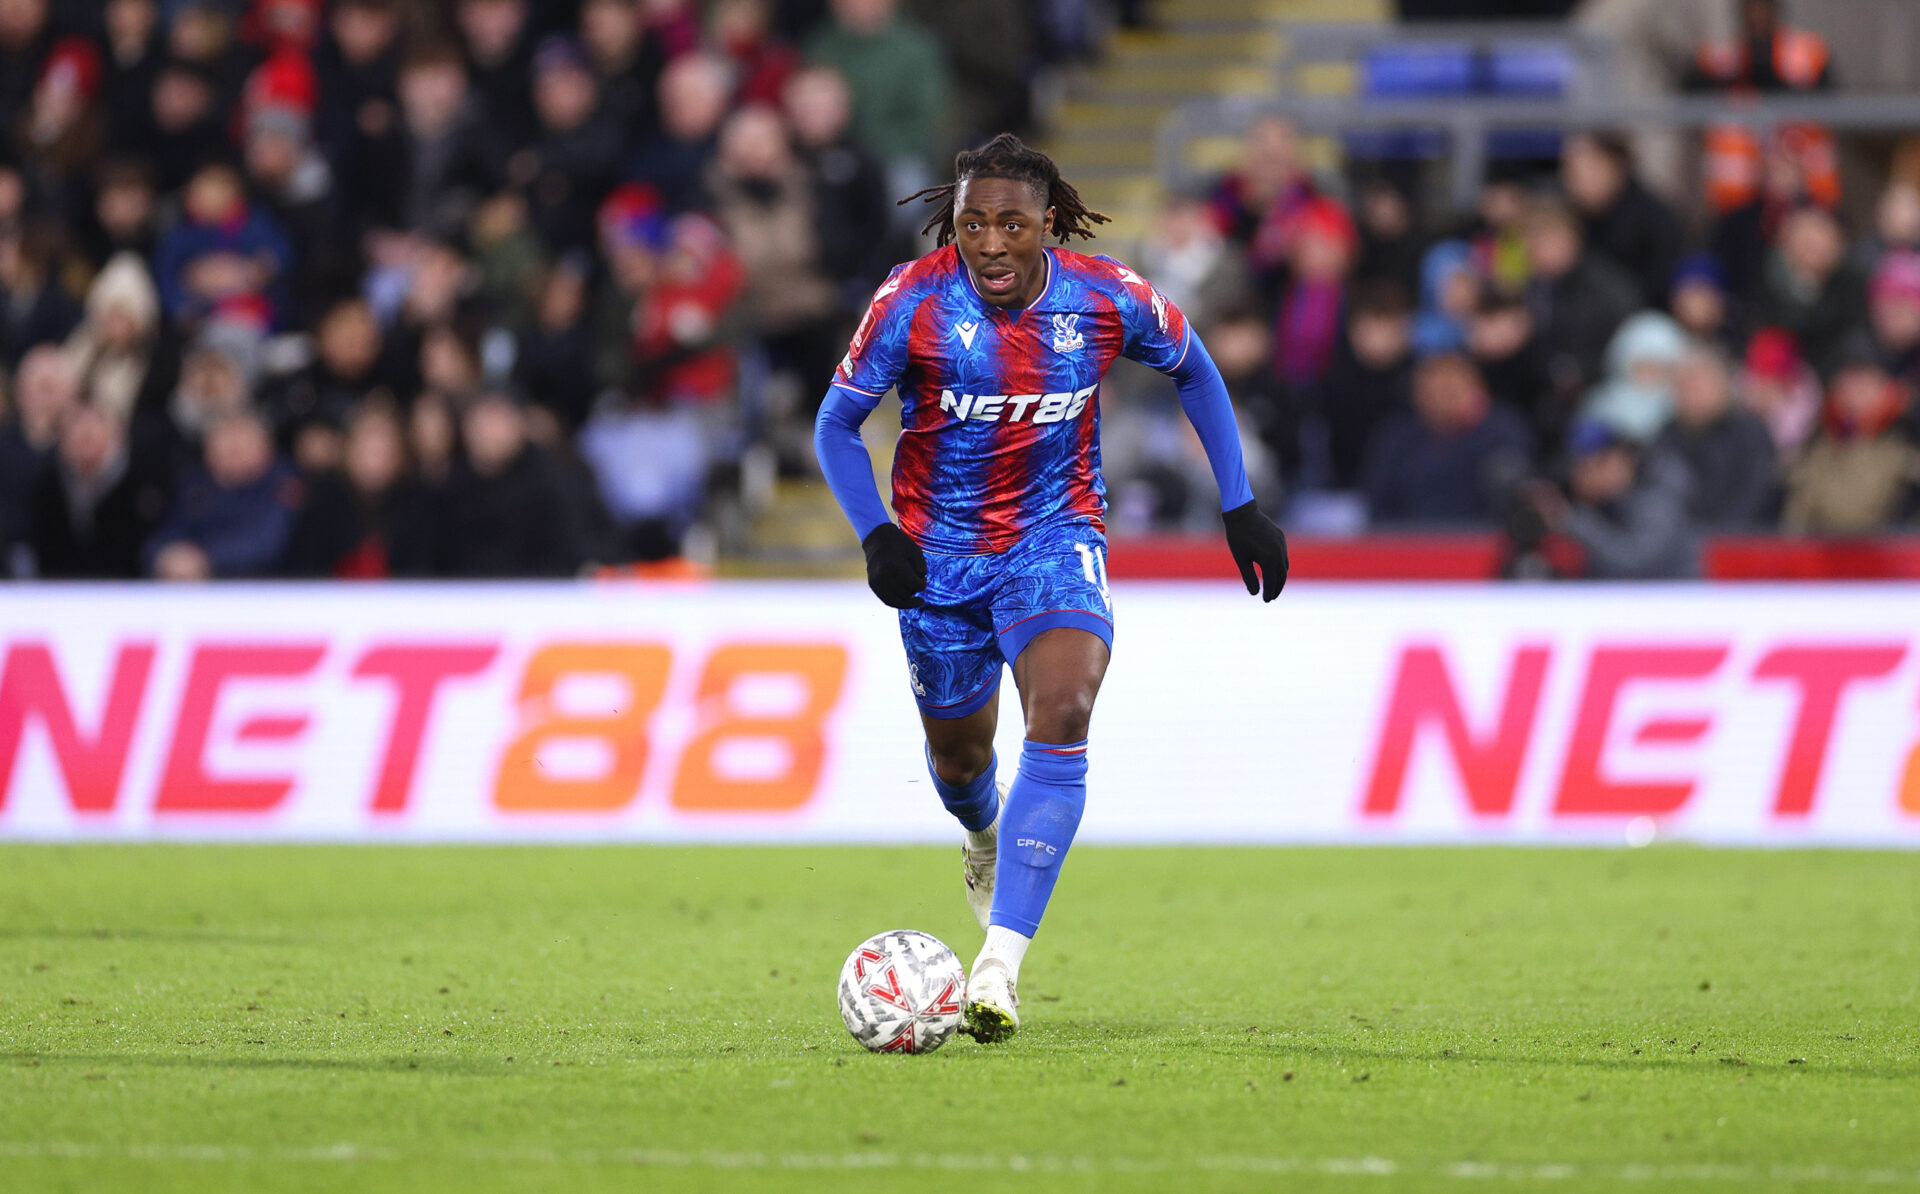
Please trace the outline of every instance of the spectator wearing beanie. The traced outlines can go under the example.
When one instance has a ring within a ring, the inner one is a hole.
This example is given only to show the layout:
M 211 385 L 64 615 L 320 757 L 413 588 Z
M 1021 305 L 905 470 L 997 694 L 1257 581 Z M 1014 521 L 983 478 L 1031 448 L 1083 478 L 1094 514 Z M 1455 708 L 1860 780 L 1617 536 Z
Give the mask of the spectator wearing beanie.
M 1912 390 L 1920 386 L 1920 253 L 1908 250 L 1895 250 L 1884 255 L 1874 274 L 1869 289 L 1869 321 L 1879 362 L 1888 374 Z
M 533 94 L 538 130 L 523 166 L 532 226 L 549 253 L 557 254 L 591 247 L 594 211 L 615 179 L 623 153 L 623 131 L 612 122 L 598 95 L 599 82 L 581 45 L 570 36 L 552 35 L 541 41 L 533 57 Z
M 1305 394 L 1323 380 L 1331 366 L 1340 340 L 1347 276 L 1357 245 L 1355 230 L 1345 210 L 1335 200 L 1320 198 L 1305 206 L 1297 217 L 1288 249 L 1290 279 L 1281 297 L 1275 329 L 1276 351 L 1282 377 L 1297 394 Z
M 1446 240 L 1433 245 L 1422 258 L 1420 272 L 1420 307 L 1413 327 L 1413 346 L 1421 354 L 1459 351 L 1465 345 L 1467 324 L 1479 296 L 1480 283 L 1471 246 L 1463 240 Z
M 286 289 L 292 306 L 283 318 L 290 324 L 309 324 L 325 308 L 329 297 L 352 289 L 359 272 L 359 255 L 350 239 L 330 163 L 314 144 L 311 133 L 316 81 L 306 59 L 284 52 L 257 67 L 246 87 L 243 148 L 248 181 L 264 209 L 286 234 L 291 255 Z
M 1718 259 L 1708 252 L 1687 254 L 1676 268 L 1666 306 L 1689 337 L 1714 344 L 1730 355 L 1737 355 L 1747 339 L 1741 327 L 1740 313 L 1735 310 L 1727 288 L 1724 269 Z
M 27 112 L 13 131 L 13 145 L 30 187 L 42 209 L 56 214 L 66 227 L 76 226 L 90 205 L 90 172 L 106 138 L 106 116 L 100 101 L 102 67 L 99 51 L 90 40 L 69 36 L 55 43 L 41 70 Z
M 65 343 L 64 350 L 77 372 L 83 397 L 125 426 L 137 418 L 160 417 L 179 377 L 179 340 L 161 317 L 157 292 L 143 261 L 131 252 L 116 255 L 96 277 L 87 295 L 84 320 Z
M 1786 466 L 1797 460 L 1814 430 L 1822 401 L 1818 379 L 1804 361 L 1791 334 L 1776 328 L 1761 328 L 1750 341 L 1743 362 L 1738 388 L 1741 402 L 1767 425 L 1779 461 Z
M 1548 499 L 1544 512 L 1548 526 L 1574 540 L 1584 556 L 1584 577 L 1603 580 L 1650 580 L 1698 577 L 1700 543 L 1688 519 L 1691 479 L 1684 463 L 1667 453 L 1642 449 L 1633 439 L 1598 419 L 1577 420 L 1569 437 L 1569 498 L 1565 505 Z
M 1641 444 L 1651 440 L 1671 417 L 1673 402 L 1674 372 L 1688 344 L 1684 333 L 1675 321 L 1658 311 L 1644 311 L 1625 321 L 1610 343 L 1605 356 L 1607 379 L 1590 393 L 1583 405 L 1582 414 L 1597 419 Z
M 1858 337 L 1845 345 L 1823 409 L 1821 429 L 1790 473 L 1782 528 L 1793 533 L 1866 534 L 1887 530 L 1912 514 L 1920 481 L 1920 453 L 1900 423 L 1910 398 L 1902 387 L 1887 376 L 1870 344 Z

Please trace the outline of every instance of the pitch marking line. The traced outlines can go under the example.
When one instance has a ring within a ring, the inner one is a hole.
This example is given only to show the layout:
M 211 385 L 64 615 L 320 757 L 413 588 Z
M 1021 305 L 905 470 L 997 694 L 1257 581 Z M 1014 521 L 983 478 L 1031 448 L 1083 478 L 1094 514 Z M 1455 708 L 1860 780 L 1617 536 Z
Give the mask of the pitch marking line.
M 0 1157 L 17 1159 L 120 1160 L 190 1163 L 298 1162 L 311 1163 L 400 1162 L 410 1160 L 449 1160 L 491 1164 L 620 1165 L 674 1169 L 757 1170 L 850 1170 L 897 1169 L 1056 1173 L 1138 1173 L 1198 1170 L 1257 1173 L 1301 1173 L 1357 1177 L 1439 1176 L 1463 1180 L 1567 1180 L 1580 1178 L 1623 1181 L 1689 1182 L 1918 1185 L 1920 1171 L 1891 1168 L 1858 1170 L 1819 1165 L 1636 1164 L 1600 1166 L 1463 1161 L 1431 1166 L 1408 1165 L 1381 1157 L 1323 1158 L 1268 1156 L 1202 1156 L 1185 1163 L 1156 1158 L 860 1152 L 829 1154 L 648 1150 L 401 1150 L 344 1143 L 306 1148 L 257 1148 L 236 1145 L 176 1144 L 112 1146 L 72 1142 L 0 1142 Z

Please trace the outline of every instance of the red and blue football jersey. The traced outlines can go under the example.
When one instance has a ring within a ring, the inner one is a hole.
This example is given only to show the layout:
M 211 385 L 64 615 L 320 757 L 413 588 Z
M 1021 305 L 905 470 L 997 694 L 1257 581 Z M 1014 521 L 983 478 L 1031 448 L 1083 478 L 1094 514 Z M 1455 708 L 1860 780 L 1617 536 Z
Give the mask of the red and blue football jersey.
M 1005 552 L 1033 527 L 1078 520 L 1104 530 L 1105 488 L 1101 474 L 1098 423 L 1100 383 L 1112 361 L 1121 354 L 1167 373 L 1186 355 L 1188 332 L 1183 314 L 1138 274 L 1111 258 L 1048 248 L 1046 286 L 1032 305 L 1020 310 L 1001 310 L 980 298 L 955 246 L 948 246 L 895 269 L 876 292 L 833 382 L 873 402 L 896 386 L 902 403 L 902 428 L 892 473 L 893 509 L 901 527 L 928 551 L 961 556 Z

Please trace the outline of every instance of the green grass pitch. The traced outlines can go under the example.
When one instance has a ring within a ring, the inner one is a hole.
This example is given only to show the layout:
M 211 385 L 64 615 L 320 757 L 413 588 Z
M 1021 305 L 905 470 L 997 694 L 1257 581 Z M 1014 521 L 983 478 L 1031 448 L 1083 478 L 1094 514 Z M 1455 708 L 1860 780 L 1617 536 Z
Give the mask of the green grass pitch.
M 1890 853 L 1468 849 L 1076 850 L 1023 982 L 1024 1033 L 997 1048 L 958 1038 L 931 1057 L 868 1056 L 844 1034 L 834 1007 L 838 966 L 859 939 L 892 926 L 933 931 L 970 961 L 979 936 L 962 902 L 957 849 L 16 846 L 0 848 L 0 1191 L 658 1189 L 1329 1190 L 1913 1188 L 1920 1185 L 1920 857 Z

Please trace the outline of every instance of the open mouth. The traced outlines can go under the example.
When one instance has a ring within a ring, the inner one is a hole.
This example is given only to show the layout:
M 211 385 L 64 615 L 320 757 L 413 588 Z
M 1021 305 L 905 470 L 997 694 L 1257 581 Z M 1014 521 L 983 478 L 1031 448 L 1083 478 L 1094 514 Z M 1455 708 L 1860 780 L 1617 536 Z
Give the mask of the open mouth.
M 989 293 L 997 295 L 1009 294 L 1014 289 L 1018 275 L 1010 271 L 1002 273 L 984 273 L 980 275 L 980 281 L 983 288 Z

